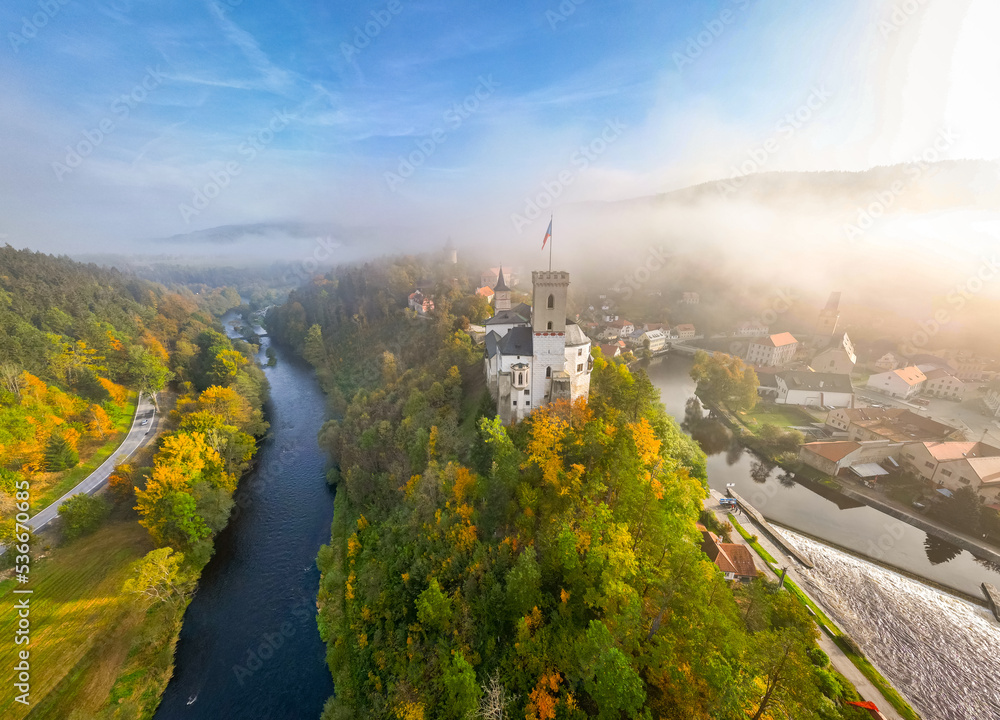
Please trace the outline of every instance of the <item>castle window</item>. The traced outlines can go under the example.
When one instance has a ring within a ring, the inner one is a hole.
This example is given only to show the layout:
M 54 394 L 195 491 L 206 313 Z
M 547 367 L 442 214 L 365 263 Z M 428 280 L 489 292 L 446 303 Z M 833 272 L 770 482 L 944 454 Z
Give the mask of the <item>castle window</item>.
M 523 373 L 519 373 L 518 376 L 518 384 L 523 384 Z
M 547 325 L 547 329 L 550 330 L 554 329 L 553 328 L 553 323 L 552 321 L 548 321 Z
M 548 297 L 547 304 L 547 308 L 552 309 L 554 308 L 554 296 L 555 295 L 551 294 Z
M 583 364 L 578 364 L 577 367 L 577 372 L 582 372 L 583 370 Z
M 546 378 L 551 378 L 551 367 L 547 367 L 546 370 Z
M 530 393 L 529 389 L 525 389 L 524 391 L 524 395 L 528 396 Z

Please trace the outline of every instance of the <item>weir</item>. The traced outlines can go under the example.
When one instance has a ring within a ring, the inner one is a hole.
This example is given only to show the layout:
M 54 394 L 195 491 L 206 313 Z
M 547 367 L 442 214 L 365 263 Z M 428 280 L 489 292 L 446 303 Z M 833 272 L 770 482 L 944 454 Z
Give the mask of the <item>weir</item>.
M 756 522 L 768 535 L 770 539 L 782 547 L 789 555 L 793 557 L 802 565 L 807 568 L 812 569 L 814 566 L 811 560 L 803 553 L 790 543 L 768 523 L 758 511 L 735 492 L 729 491 L 728 495 L 736 500 L 740 508 Z
M 982 587 L 990 608 L 993 613 L 995 618 L 1000 622 L 1000 591 L 998 591 L 996 587 L 989 583 L 982 583 Z

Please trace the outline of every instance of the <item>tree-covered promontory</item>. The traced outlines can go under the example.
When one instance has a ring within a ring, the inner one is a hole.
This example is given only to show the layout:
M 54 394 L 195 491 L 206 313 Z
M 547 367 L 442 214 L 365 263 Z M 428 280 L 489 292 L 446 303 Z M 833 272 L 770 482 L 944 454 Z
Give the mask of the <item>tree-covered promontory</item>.
M 324 720 L 347 718 L 655 718 L 720 720 L 865 717 L 842 701 L 855 693 L 815 650 L 816 627 L 799 601 L 764 582 L 732 587 L 703 552 L 697 523 L 707 491 L 705 455 L 665 412 L 645 372 L 595 357 L 590 403 L 550 405 L 510 428 L 498 424 L 484 395 L 481 352 L 446 313 L 431 319 L 406 314 L 404 291 L 376 280 L 408 275 L 408 263 L 384 262 L 326 277 L 295 293 L 272 321 L 294 323 L 292 335 L 336 397 L 340 417 L 326 425 L 320 439 L 332 454 L 337 495 L 331 542 L 320 551 L 319 623 L 336 689 L 325 710 Z M 353 306 L 340 294 L 349 282 Z

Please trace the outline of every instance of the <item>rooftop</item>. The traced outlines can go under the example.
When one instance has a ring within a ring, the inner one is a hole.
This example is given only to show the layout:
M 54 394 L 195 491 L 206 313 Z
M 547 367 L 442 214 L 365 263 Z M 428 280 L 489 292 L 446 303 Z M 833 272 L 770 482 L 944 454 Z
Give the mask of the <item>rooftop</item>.
M 846 416 L 851 423 L 896 442 L 908 442 L 940 441 L 951 437 L 958 432 L 955 428 L 920 415 L 907 409 L 895 408 L 856 408 L 834 411 Z
M 861 443 L 850 441 L 837 441 L 833 442 L 816 442 L 804 444 L 802 447 L 816 455 L 834 462 L 838 462 L 851 453 L 857 450 L 861 447 Z
M 486 321 L 486 325 L 529 323 L 531 318 L 531 307 L 525 303 L 521 303 L 508 310 L 504 310 L 497 313 Z
M 891 373 L 896 375 L 909 385 L 913 386 L 925 381 L 926 381 L 927 377 L 920 369 L 914 366 L 907 367 L 891 371 Z
M 940 462 L 945 461 L 976 458 L 994 458 L 1000 456 L 1000 450 L 980 442 L 924 442 L 923 445 L 932 456 Z
M 512 355 L 529 356 L 533 355 L 533 341 L 531 328 L 527 327 L 514 327 L 498 341 L 498 348 L 500 353 L 508 356 Z
M 775 374 L 777 378 L 784 382 L 789 389 L 810 391 L 823 390 L 830 392 L 853 393 L 854 389 L 849 374 L 822 373 L 803 371 L 786 371 Z
M 781 347 L 794 344 L 798 342 L 789 332 L 782 332 L 784 333 L 773 334 L 765 338 L 762 338 L 754 341 L 754 344 L 763 345 L 771 347 Z

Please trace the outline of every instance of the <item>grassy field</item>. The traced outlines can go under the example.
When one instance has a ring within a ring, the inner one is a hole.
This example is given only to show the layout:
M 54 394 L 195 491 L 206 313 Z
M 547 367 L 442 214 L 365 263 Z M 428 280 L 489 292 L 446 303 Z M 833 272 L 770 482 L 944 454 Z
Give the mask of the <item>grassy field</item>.
M 785 428 L 792 426 L 799 426 L 812 424 L 815 420 L 809 415 L 794 406 L 768 405 L 759 404 L 754 410 L 739 416 L 741 421 L 751 429 L 755 430 L 765 424 L 770 424 Z
M 13 701 L 14 690 L 10 683 L 5 683 L 0 698 L 0 715 L 11 720 L 23 718 L 63 720 L 92 717 L 104 704 L 115 681 L 132 648 L 135 631 L 143 624 L 146 612 L 120 591 L 131 563 L 152 549 L 148 534 L 132 520 L 109 523 L 93 534 L 60 548 L 54 556 L 35 561 L 27 587 L 34 591 L 31 597 L 31 708 Z M 12 609 L 14 581 L 0 583 L 0 637 L 6 638 L 0 645 L 0 666 L 7 671 L 14 667 L 17 647 L 6 639 L 13 638 L 17 617 Z
M 130 393 L 127 409 L 122 413 L 122 420 L 116 428 L 116 433 L 105 442 L 95 448 L 81 448 L 81 458 L 87 456 L 86 460 L 70 470 L 60 473 L 42 473 L 32 476 L 32 492 L 31 515 L 35 514 L 46 508 L 79 483 L 111 456 L 121 444 L 130 428 L 135 411 L 137 397 L 135 393 Z

